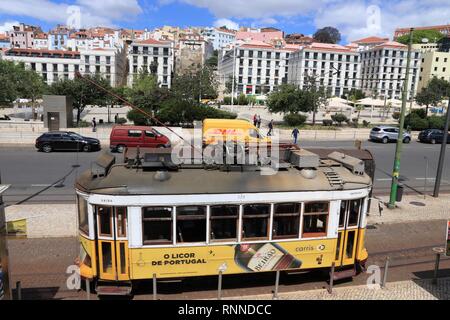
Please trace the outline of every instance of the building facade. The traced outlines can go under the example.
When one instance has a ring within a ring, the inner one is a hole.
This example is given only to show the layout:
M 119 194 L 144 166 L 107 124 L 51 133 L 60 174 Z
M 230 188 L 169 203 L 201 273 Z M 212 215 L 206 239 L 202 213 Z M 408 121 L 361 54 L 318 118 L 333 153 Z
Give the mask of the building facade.
M 423 88 L 427 86 L 428 82 L 434 77 L 448 81 L 450 81 L 450 52 L 439 52 L 435 51 L 433 52 L 427 52 L 422 55 L 422 61 L 420 70 L 420 74 L 418 88 L 419 93 Z
M 5 60 L 16 62 L 16 63 L 23 62 L 27 68 L 35 71 L 42 76 L 43 80 L 50 85 L 54 82 L 64 79 L 74 79 L 75 75 L 75 72 L 79 71 L 80 63 L 80 53 L 75 51 L 44 50 L 12 48 L 4 53 L 3 58 Z
M 127 84 L 132 87 L 135 77 L 144 70 L 157 76 L 158 82 L 160 86 L 170 88 L 171 86 L 174 62 L 174 56 L 173 43 L 171 42 L 160 41 L 153 39 L 148 39 L 146 40 L 133 42 L 129 47 L 128 54 L 129 71 Z
M 406 76 L 407 52 L 407 46 L 393 41 L 389 41 L 361 53 L 361 66 L 362 88 L 365 93 L 370 96 L 401 99 L 404 80 Z M 421 61 L 421 53 L 418 51 L 413 51 L 412 56 L 409 80 L 409 87 L 407 91 L 407 99 L 414 97 L 417 91 Z
M 423 27 L 414 27 L 414 31 L 423 30 L 433 30 L 441 32 L 443 34 L 448 37 L 450 36 L 450 24 L 446 24 L 448 25 L 427 26 Z M 411 27 L 407 27 L 409 28 L 397 28 L 395 31 L 394 36 L 394 40 L 401 36 L 408 35 L 410 31 Z
M 179 39 L 178 43 L 175 48 L 175 73 L 178 74 L 195 71 L 203 67 L 207 59 L 213 55 L 214 48 L 211 42 L 207 40 L 202 36 L 198 34 L 189 34 Z
M 202 36 L 206 39 L 212 42 L 214 50 L 219 50 L 236 41 L 236 31 L 222 28 L 204 28 L 201 32 Z
M 30 49 L 34 48 L 34 41 L 35 35 L 43 32 L 39 27 L 28 25 L 22 23 L 18 26 L 13 26 L 13 30 L 8 33 L 10 40 L 10 44 L 11 48 Z
M 239 45 L 232 49 L 225 51 L 219 54 L 218 75 L 221 86 L 224 87 L 227 82 L 232 81 L 234 73 L 235 82 L 234 89 L 235 96 L 242 93 L 248 95 L 263 95 L 271 92 L 279 85 L 287 82 L 287 74 L 290 55 L 299 48 L 296 46 L 282 46 L 278 47 L 259 41 L 251 41 Z
M 345 94 L 351 90 L 360 88 L 360 60 L 359 53 L 352 48 L 339 45 L 331 44 L 313 43 L 290 55 L 289 63 L 288 82 L 297 86 L 301 89 L 310 84 L 312 80 L 319 86 L 326 88 L 330 95 L 339 97 Z

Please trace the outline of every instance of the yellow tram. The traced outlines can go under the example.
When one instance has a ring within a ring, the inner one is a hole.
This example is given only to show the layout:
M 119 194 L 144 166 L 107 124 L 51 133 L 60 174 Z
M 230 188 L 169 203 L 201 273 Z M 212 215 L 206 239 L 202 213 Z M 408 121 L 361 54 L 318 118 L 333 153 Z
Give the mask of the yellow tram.
M 334 262 L 337 272 L 356 274 L 363 268 L 368 255 L 364 242 L 367 213 L 372 180 L 365 172 L 363 161 L 336 151 L 321 157 L 299 148 L 287 148 L 280 154 L 284 165 L 273 175 L 262 175 L 257 166 L 234 166 L 213 167 L 202 165 L 168 165 L 171 151 L 157 150 L 145 153 L 142 161 L 135 162 L 128 156 L 104 154 L 97 161 L 95 166 L 80 176 L 76 183 L 81 251 L 78 261 L 81 276 L 95 282 L 98 294 L 130 294 L 133 283 L 145 279 L 180 278 L 209 275 L 286 270 L 307 270 L 331 267 Z

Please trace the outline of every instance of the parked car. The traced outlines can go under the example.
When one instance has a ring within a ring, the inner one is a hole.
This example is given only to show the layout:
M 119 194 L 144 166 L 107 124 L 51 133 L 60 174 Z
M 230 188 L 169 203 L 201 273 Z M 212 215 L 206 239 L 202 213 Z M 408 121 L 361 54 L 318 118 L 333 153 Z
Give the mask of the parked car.
M 435 129 L 427 129 L 420 132 L 418 138 L 420 142 L 427 143 L 435 144 L 438 143 L 442 143 L 443 139 L 443 135 L 444 131 L 443 130 Z M 447 143 L 450 143 L 450 139 L 447 139 Z
M 9 116 L 5 115 L 4 116 L 0 116 L 0 120 L 11 120 L 11 118 Z
M 87 152 L 101 149 L 100 141 L 95 138 L 85 137 L 78 134 L 74 132 L 56 131 L 45 133 L 36 139 L 35 146 L 38 150 L 46 153 L 59 150 L 83 151 Z
M 387 126 L 377 126 L 372 129 L 370 133 L 370 140 L 372 141 L 376 141 L 384 143 L 392 142 L 396 142 L 398 140 L 399 132 L 399 128 L 395 127 Z M 403 133 L 403 142 L 408 144 L 411 140 L 411 134 L 405 130 Z
M 114 126 L 111 132 L 110 137 L 110 150 L 115 151 L 122 153 L 126 147 L 137 147 L 137 146 L 145 148 L 167 148 L 171 147 L 171 143 L 169 138 L 159 132 L 155 129 L 151 127 L 145 126 L 126 126 L 121 125 L 117 126 Z

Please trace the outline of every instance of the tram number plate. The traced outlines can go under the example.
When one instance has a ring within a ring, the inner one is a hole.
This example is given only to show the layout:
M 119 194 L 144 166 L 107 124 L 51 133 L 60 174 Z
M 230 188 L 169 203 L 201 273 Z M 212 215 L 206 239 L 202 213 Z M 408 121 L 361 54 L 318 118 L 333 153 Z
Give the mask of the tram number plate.
M 109 199 L 101 199 L 101 202 L 104 203 L 112 203 L 113 201 Z

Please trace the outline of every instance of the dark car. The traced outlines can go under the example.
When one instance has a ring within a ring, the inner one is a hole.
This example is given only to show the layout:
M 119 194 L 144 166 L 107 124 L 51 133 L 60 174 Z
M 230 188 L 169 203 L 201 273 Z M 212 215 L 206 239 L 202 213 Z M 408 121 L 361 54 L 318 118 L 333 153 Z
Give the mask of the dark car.
M 36 139 L 35 147 L 39 150 L 45 152 L 50 152 L 58 150 L 71 151 L 83 151 L 87 152 L 101 149 L 100 142 L 99 140 L 95 138 L 85 137 L 73 132 L 58 132 L 54 131 L 54 132 L 45 133 Z
M 11 118 L 9 116 L 5 115 L 4 116 L 0 116 L 0 120 L 11 120 Z
M 435 144 L 438 143 L 442 143 L 443 139 L 443 130 L 435 129 L 427 129 L 420 132 L 418 138 L 420 142 Z M 450 139 L 448 138 L 446 143 L 450 143 Z

